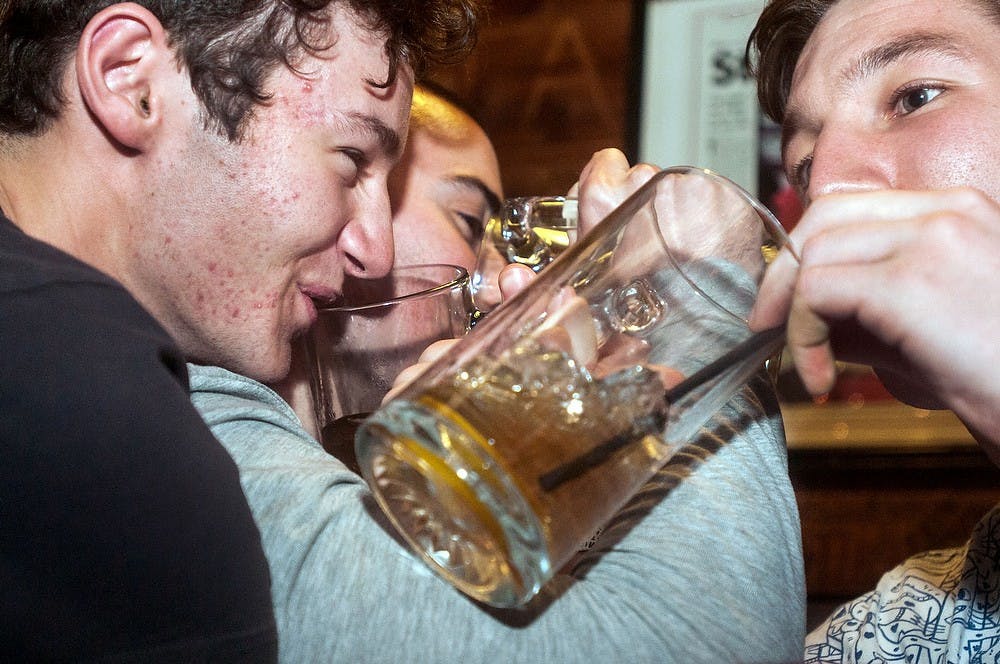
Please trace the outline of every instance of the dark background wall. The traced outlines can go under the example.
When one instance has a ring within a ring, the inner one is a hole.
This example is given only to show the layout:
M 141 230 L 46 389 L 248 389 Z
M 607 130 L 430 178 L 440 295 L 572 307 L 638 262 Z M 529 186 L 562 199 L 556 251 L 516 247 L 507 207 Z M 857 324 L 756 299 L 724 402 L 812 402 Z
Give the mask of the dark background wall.
M 473 56 L 464 64 L 434 71 L 431 78 L 451 90 L 471 109 L 496 144 L 507 195 L 563 194 L 575 181 L 582 167 L 597 149 L 617 146 L 630 154 L 630 82 L 635 58 L 632 37 L 632 0 L 495 0 Z

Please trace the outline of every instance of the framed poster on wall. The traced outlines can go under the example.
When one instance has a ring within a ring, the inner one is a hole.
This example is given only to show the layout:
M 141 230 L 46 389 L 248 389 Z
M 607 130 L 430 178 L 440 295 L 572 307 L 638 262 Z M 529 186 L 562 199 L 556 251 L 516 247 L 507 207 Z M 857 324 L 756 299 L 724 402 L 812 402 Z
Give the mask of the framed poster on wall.
M 763 194 L 760 179 L 765 137 L 761 130 L 762 122 L 753 81 L 743 67 L 746 40 L 764 4 L 764 0 L 646 0 L 637 4 L 634 10 L 639 21 L 640 62 L 636 136 L 638 159 L 660 165 L 686 164 L 710 168 L 727 176 L 758 196 Z

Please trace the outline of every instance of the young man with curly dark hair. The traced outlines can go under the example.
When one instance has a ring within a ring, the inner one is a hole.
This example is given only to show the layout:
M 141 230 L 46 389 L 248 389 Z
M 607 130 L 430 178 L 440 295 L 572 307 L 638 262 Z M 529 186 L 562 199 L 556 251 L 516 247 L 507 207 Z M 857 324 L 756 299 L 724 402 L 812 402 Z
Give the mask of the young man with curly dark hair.
M 428 63 L 459 58 L 474 42 L 477 8 L 475 0 L 141 0 L 137 2 L 16 0 L 0 3 L 0 408 L 0 449 L 5 459 L 0 478 L 1 660 L 270 661 L 277 649 L 267 560 L 233 463 L 189 402 L 187 360 L 218 364 L 265 381 L 287 372 L 290 340 L 315 320 L 314 300 L 334 297 L 345 274 L 379 276 L 392 263 L 386 179 L 404 144 L 414 75 Z

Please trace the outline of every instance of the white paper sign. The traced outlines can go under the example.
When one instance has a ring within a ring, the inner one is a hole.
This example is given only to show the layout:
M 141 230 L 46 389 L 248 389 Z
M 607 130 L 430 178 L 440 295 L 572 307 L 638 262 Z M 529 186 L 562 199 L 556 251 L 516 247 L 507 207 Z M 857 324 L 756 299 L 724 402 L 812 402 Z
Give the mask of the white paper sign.
M 754 194 L 758 194 L 759 112 L 754 81 L 744 73 L 743 60 L 747 39 L 764 5 L 764 0 L 647 0 L 645 11 L 644 46 L 639 115 L 639 160 L 665 166 L 684 164 L 710 168 L 732 179 Z

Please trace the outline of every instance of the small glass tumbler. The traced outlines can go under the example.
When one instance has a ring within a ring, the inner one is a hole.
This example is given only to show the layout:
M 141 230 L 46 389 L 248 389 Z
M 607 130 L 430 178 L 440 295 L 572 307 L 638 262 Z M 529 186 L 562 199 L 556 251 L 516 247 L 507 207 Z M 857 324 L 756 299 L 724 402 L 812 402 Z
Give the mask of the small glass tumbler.
M 577 235 L 578 207 L 576 198 L 560 196 L 532 196 L 505 199 L 499 211 L 486 220 L 475 268 L 471 276 L 470 288 L 477 315 L 486 314 L 502 301 L 496 277 L 506 264 L 515 263 L 525 265 L 538 272 L 575 242 Z
M 469 329 L 471 305 L 468 289 L 468 273 L 463 267 L 446 264 L 396 266 L 385 278 L 375 280 L 359 279 L 346 282 L 342 300 L 338 305 L 319 309 L 316 323 L 304 339 L 310 373 L 310 383 L 317 427 L 324 448 L 354 470 L 354 434 L 361 422 L 378 408 L 400 371 L 414 364 L 428 345 L 439 340 L 463 336 Z

